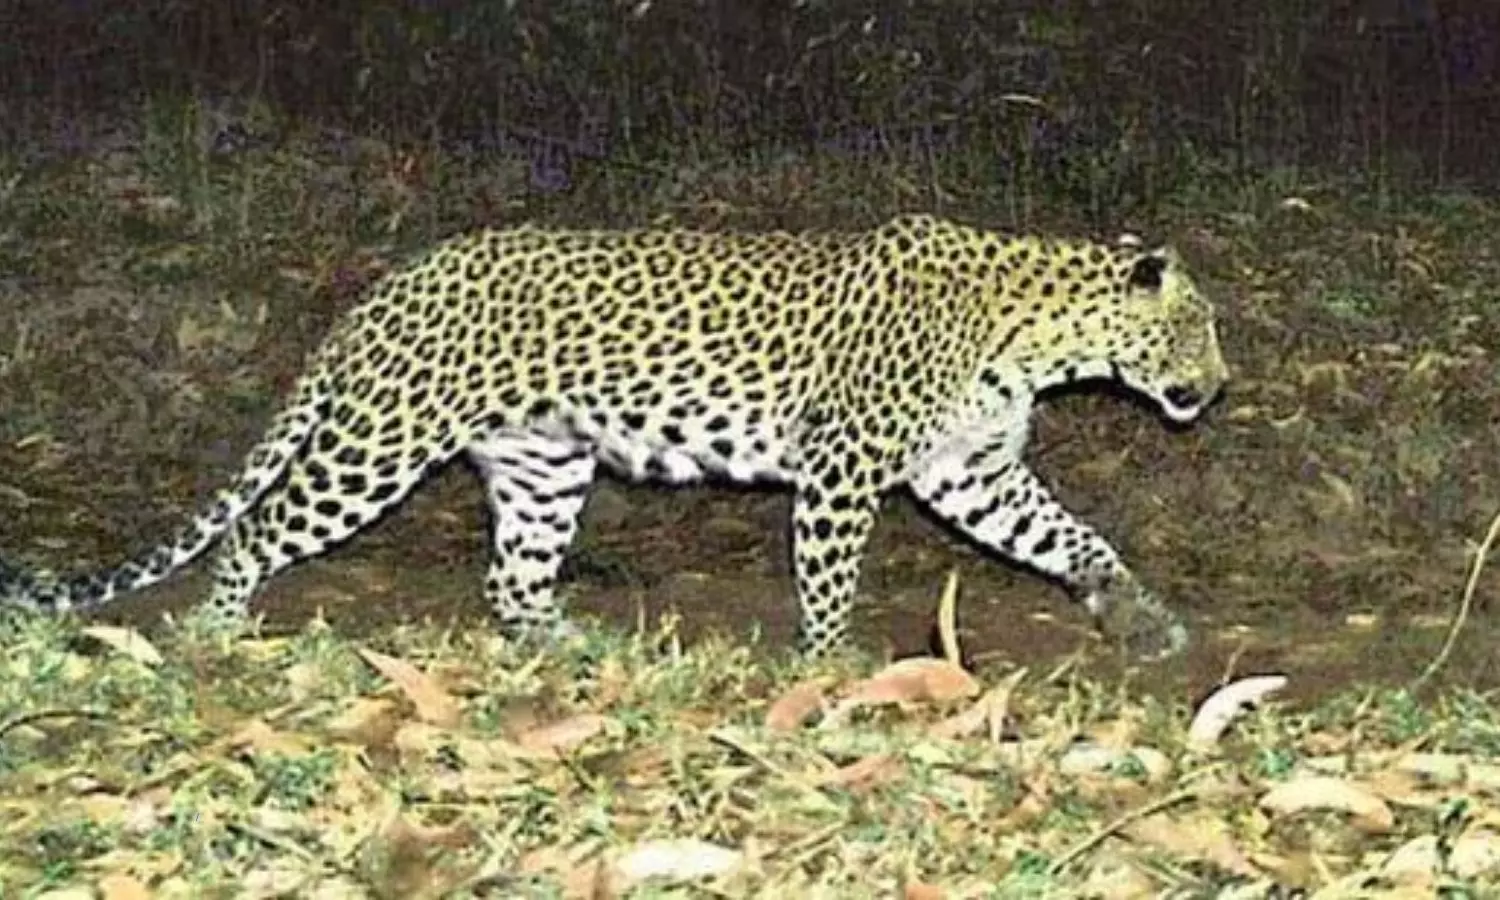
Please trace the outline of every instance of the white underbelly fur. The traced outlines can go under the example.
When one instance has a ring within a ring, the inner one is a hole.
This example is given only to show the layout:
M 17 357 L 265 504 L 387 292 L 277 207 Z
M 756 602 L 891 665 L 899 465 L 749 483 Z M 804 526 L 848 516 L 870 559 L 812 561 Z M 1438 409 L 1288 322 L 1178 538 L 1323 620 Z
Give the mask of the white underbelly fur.
M 750 452 L 750 441 L 736 442 L 736 453 L 726 458 L 705 447 L 686 447 L 652 444 L 635 435 L 604 433 L 594 438 L 595 455 L 600 462 L 620 476 L 640 481 L 664 481 L 675 485 L 700 481 L 710 475 L 717 475 L 739 483 L 762 481 L 782 482 L 792 478 L 791 460 L 787 456 L 787 448 L 769 444 L 763 453 Z
M 761 482 L 784 483 L 794 479 L 796 464 L 795 452 L 785 436 L 763 432 L 751 434 L 736 432 L 732 439 L 733 453 L 726 458 L 711 447 L 711 437 L 690 432 L 686 444 L 678 446 L 665 441 L 650 441 L 637 432 L 614 429 L 604 430 L 591 420 L 579 417 L 566 422 L 554 420 L 535 425 L 532 430 L 550 438 L 575 441 L 592 452 L 599 463 L 621 477 L 631 480 L 689 484 L 717 475 L 737 483 Z

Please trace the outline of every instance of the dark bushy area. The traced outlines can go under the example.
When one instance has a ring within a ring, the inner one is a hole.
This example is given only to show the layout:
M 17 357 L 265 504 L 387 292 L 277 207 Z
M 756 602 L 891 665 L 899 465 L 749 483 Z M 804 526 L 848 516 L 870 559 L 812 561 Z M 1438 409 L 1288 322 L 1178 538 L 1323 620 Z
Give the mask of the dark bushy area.
M 992 177 L 1040 179 L 1090 207 L 1147 199 L 1212 165 L 1231 173 L 1285 166 L 1354 167 L 1371 176 L 1447 182 L 1494 180 L 1500 127 L 1500 4 L 1479 0 L 1349 0 L 1337 3 L 1303 0 L 1218 4 L 1190 0 L 878 2 L 699 0 L 695 2 L 457 2 L 355 2 L 12 0 L 0 10 L 2 137 L 23 144 L 38 131 L 66 131 L 75 113 L 187 90 L 262 100 L 279 114 L 398 139 L 527 152 L 542 186 L 562 184 L 578 159 L 639 160 L 710 144 L 717 150 L 824 147 L 859 153 L 899 146 L 932 154 L 959 143 L 993 151 Z

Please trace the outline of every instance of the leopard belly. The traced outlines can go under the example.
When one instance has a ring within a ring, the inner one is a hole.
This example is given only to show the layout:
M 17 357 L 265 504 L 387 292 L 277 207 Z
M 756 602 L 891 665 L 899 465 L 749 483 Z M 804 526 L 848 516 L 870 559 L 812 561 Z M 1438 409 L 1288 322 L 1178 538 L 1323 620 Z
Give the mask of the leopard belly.
M 722 429 L 712 433 L 690 423 L 660 427 L 632 428 L 613 418 L 600 419 L 585 415 L 560 415 L 533 424 L 529 431 L 552 439 L 569 442 L 590 453 L 598 463 L 622 478 L 634 481 L 657 482 L 677 485 L 698 483 L 714 475 L 740 484 L 756 482 L 787 483 L 794 478 L 798 457 L 791 437 L 782 429 L 742 426 L 738 429 Z

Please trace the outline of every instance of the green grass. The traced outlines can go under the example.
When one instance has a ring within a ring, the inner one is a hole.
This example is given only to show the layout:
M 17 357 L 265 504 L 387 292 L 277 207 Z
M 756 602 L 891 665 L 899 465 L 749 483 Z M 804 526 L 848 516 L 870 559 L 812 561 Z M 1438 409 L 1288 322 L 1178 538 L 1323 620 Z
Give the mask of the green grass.
M 364 896 L 458 895 L 569 896 L 596 868 L 631 885 L 625 862 L 652 846 L 680 873 L 712 845 L 734 866 L 712 877 L 712 893 L 733 896 L 873 896 L 917 880 L 941 886 L 953 896 L 1067 896 L 1112 881 L 1220 897 L 1233 884 L 1359 883 L 1370 897 L 1396 882 L 1379 874 L 1390 855 L 1433 834 L 1467 853 L 1489 840 L 1497 785 L 1461 766 L 1490 767 L 1498 711 L 1481 698 L 1452 694 L 1419 714 L 1403 694 L 1330 699 L 1315 715 L 1273 704 L 1246 718 L 1208 756 L 1183 749 L 1188 708 L 1150 712 L 1125 692 L 1075 679 L 1049 684 L 1023 678 L 1006 703 L 1014 735 L 992 744 L 981 732 L 937 738 L 927 729 L 975 702 L 975 697 L 912 701 L 776 733 L 763 724 L 770 705 L 812 677 L 832 700 L 851 693 L 871 661 L 853 658 L 832 665 L 766 664 L 766 650 L 712 639 L 684 648 L 667 632 L 634 636 L 604 631 L 540 656 L 479 634 L 410 627 L 384 635 L 381 650 L 415 666 L 417 683 L 396 688 L 359 659 L 358 646 L 319 625 L 289 638 L 227 642 L 186 629 L 160 633 L 153 652 L 83 637 L 73 624 L 20 622 L 0 675 L 0 772 L 9 787 L 0 814 L 0 888 L 9 896 L 131 878 L 167 898 L 271 883 Z M 1390 796 L 1391 826 L 1372 830 L 1335 811 L 1275 814 L 1257 807 L 1273 786 L 1328 771 L 1351 790 Z M 693 877 L 667 874 L 629 896 L 696 896 Z M 1423 754 L 1450 761 L 1445 775 L 1405 778 L 1418 730 Z M 1474 892 L 1483 881 L 1434 871 L 1424 883 Z M 456 704 L 456 719 L 436 721 L 433 695 Z M 673 856 L 671 840 L 706 842 L 687 856 Z M 1225 823 L 1211 842 L 1200 832 L 1204 821 Z M 979 689 L 999 686 L 998 672 L 981 673 Z

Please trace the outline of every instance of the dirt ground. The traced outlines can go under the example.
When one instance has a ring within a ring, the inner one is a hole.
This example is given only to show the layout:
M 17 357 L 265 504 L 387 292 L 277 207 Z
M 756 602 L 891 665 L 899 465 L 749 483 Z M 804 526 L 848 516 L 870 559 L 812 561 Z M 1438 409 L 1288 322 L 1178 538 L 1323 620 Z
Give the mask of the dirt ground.
M 1230 216 L 1211 208 L 1178 209 L 1164 225 L 1223 307 L 1222 341 L 1236 376 L 1229 393 L 1197 428 L 1172 430 L 1140 405 L 1093 391 L 1055 397 L 1040 410 L 1029 458 L 1069 507 L 1115 540 L 1133 566 L 1192 625 L 1196 638 L 1187 659 L 1128 670 L 1132 682 L 1172 700 L 1194 700 L 1228 673 L 1286 671 L 1294 696 L 1411 681 L 1439 648 L 1481 536 L 1500 507 L 1500 382 L 1489 354 L 1500 332 L 1487 303 L 1497 269 L 1486 247 L 1497 223 L 1491 207 L 1473 202 L 1400 214 L 1372 213 L 1355 200 L 1317 199 L 1292 208 L 1267 203 Z M 291 224 L 268 262 L 199 252 L 193 238 L 162 241 L 188 217 L 173 213 L 114 241 L 156 241 L 151 250 L 123 249 L 117 271 L 88 262 L 89 239 L 70 239 L 67 228 L 102 228 L 92 206 L 58 212 L 69 185 L 56 184 L 12 211 L 0 293 L 0 347 L 10 348 L 0 389 L 0 544 L 7 559 L 58 566 L 105 563 L 162 535 L 231 470 L 337 308 L 351 301 L 339 282 L 354 255 L 315 271 Z M 784 648 L 795 622 L 785 543 L 787 497 L 773 491 L 605 485 L 591 503 L 568 573 L 573 608 L 626 628 L 674 611 L 688 639 L 707 628 L 763 634 L 767 648 Z M 889 503 L 867 561 L 858 636 L 868 648 L 902 654 L 924 650 L 945 573 L 956 567 L 961 577 L 960 624 L 966 650 L 978 662 L 1002 660 L 1050 671 L 1067 661 L 1097 675 L 1128 671 L 1055 587 L 983 556 L 896 497 Z M 338 627 L 356 631 L 423 616 L 487 628 L 479 595 L 487 541 L 480 495 L 472 474 L 455 465 L 380 524 L 334 553 L 274 580 L 261 600 L 271 628 L 295 627 L 321 609 Z M 1478 580 L 1475 609 L 1441 679 L 1487 690 L 1500 684 L 1500 670 L 1488 665 L 1500 623 L 1485 602 L 1500 583 L 1490 571 Z M 202 569 L 110 608 L 104 615 L 145 624 L 203 594 Z M 206 336 L 215 302 L 245 299 L 273 298 L 258 330 L 233 317 L 217 345 Z

